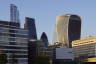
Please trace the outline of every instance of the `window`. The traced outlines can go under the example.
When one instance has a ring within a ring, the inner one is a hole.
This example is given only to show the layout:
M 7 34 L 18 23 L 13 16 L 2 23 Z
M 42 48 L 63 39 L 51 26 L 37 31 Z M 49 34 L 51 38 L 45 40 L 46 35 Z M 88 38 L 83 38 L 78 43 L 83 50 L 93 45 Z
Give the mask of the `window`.
M 9 38 L 9 41 L 16 41 L 16 39 L 14 38 Z

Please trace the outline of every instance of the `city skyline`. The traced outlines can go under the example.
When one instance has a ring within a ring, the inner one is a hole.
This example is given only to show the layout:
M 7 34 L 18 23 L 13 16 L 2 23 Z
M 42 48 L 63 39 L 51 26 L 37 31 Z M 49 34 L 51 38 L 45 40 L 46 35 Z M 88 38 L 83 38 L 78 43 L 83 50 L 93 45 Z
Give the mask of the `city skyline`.
M 10 19 L 9 16 L 10 18 L 9 13 L 10 15 L 9 10 L 10 10 L 8 6 L 10 5 L 8 4 L 14 4 L 18 7 L 20 14 L 20 18 L 22 25 L 24 24 L 25 16 L 32 17 L 30 18 L 34 18 L 36 19 L 36 23 L 37 33 L 39 36 L 37 37 L 41 38 L 40 37 L 42 33 L 42 32 L 46 32 L 46 33 L 48 36 L 49 41 L 51 42 L 51 41 L 53 37 L 53 28 L 54 30 L 56 16 L 63 14 L 69 14 L 67 13 L 76 14 L 80 16 L 81 16 L 82 22 L 82 29 L 81 27 L 82 31 L 81 29 L 82 33 L 81 34 L 83 37 L 91 35 L 94 36 L 96 36 L 96 32 L 95 34 L 96 31 L 94 27 L 95 27 L 96 23 L 96 21 L 95 23 L 96 19 L 95 16 L 96 18 L 95 10 L 96 12 L 95 3 L 96 1 L 95 0 L 91 1 L 91 0 L 90 1 L 84 0 L 86 1 L 81 0 L 79 1 L 73 0 L 75 1 L 68 1 L 70 0 L 66 1 L 65 0 L 63 1 L 55 1 L 57 0 L 50 1 L 52 0 L 44 1 L 45 0 L 39 1 L 34 1 L 28 0 L 30 1 L 25 0 L 27 1 L 23 0 L 17 1 L 10 0 L 4 1 L 6 0 L 2 0 L 1 2 L 0 0 L 1 7 L 0 5 L 1 13 L 0 11 L 1 17 L 0 15 L 0 20 L 8 20 Z M 43 26 L 48 26 L 46 27 Z

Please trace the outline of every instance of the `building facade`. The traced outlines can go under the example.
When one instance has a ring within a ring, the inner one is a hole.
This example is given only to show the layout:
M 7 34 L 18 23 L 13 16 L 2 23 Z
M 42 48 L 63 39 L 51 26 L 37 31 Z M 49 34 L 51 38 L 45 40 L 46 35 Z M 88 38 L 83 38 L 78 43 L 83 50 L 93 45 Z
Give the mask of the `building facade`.
M 0 64 L 2 63 L 11 64 L 31 64 L 33 60 L 32 60 L 33 58 L 32 57 L 36 56 L 37 52 L 37 50 L 38 44 L 34 41 L 31 42 L 30 40 L 36 40 L 37 42 L 37 36 L 35 23 L 35 19 L 33 18 L 26 17 L 25 19 L 25 23 L 24 28 L 22 28 L 20 27 L 19 12 L 17 8 L 18 7 L 13 4 L 11 4 L 10 7 L 10 21 L 0 21 Z
M 64 46 L 65 47 L 61 46 L 56 46 L 53 51 L 53 57 L 54 57 L 52 61 L 52 64 L 74 64 L 74 52 L 72 48 L 68 48 Z
M 13 4 L 11 4 L 10 7 L 10 21 L 13 22 L 20 22 L 19 15 L 19 11 L 17 7 L 18 6 L 16 6 Z
M 20 24 L 16 22 L 2 21 L 0 21 L 0 55 L 3 56 L 1 55 L 6 55 L 6 63 L 9 64 L 27 64 L 28 62 L 28 45 L 27 47 L 28 41 L 28 37 L 27 39 L 28 35 L 28 30 L 27 30 L 20 28 Z
M 61 48 L 56 48 L 56 59 L 58 59 L 69 60 L 73 61 L 71 60 L 74 60 L 74 52 L 72 48 L 60 47 Z
M 32 39 L 37 39 L 37 35 L 35 23 L 35 19 L 27 17 L 26 16 L 25 21 L 24 28 L 28 30 L 29 37 L 28 35 L 29 40 Z
M 72 41 L 80 39 L 81 29 L 81 18 L 77 15 L 66 14 L 64 15 L 59 16 L 56 18 L 56 22 L 55 31 L 58 44 L 59 43 L 61 43 L 61 45 L 69 47 L 71 47 L 71 43 Z
M 47 36 L 45 32 L 43 32 L 40 39 L 45 45 L 47 47 L 49 44 Z
M 74 41 L 72 42 L 72 46 L 74 49 L 76 58 L 85 58 L 83 59 L 90 58 L 95 58 L 96 56 L 96 37 L 86 37 L 88 38 L 83 38 L 79 40 Z

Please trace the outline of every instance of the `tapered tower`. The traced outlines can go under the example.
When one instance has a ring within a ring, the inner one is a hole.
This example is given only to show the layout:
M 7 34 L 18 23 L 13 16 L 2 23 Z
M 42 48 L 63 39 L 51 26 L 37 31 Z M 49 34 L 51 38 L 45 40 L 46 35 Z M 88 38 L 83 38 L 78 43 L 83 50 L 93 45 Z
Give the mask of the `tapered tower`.
M 26 17 L 25 20 L 24 28 L 28 30 L 28 33 L 29 37 L 27 38 L 32 39 L 36 39 L 37 41 L 37 35 L 35 23 L 35 19 L 33 18 Z
M 10 4 L 10 21 L 13 22 L 20 22 L 19 17 L 19 10 L 16 8 L 18 7 L 13 4 Z
M 48 44 L 48 39 L 46 33 L 44 31 L 41 36 L 40 41 L 41 39 L 43 43 L 44 41 L 45 46 L 48 46 L 49 42 Z

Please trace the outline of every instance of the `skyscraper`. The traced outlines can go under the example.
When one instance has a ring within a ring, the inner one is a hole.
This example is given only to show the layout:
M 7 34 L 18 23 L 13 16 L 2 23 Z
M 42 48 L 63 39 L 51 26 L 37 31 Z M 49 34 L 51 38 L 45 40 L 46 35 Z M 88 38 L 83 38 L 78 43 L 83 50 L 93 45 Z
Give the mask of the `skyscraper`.
M 15 5 L 13 4 L 11 4 L 10 7 L 10 21 L 13 22 L 19 22 L 20 21 L 19 18 L 19 11 Z
M 71 43 L 72 41 L 80 39 L 81 31 L 81 18 L 77 15 L 66 14 L 64 15 L 58 16 L 56 19 L 56 24 L 55 33 L 56 31 L 57 39 L 58 43 L 60 43 L 64 46 L 71 47 Z
M 37 36 L 35 23 L 35 19 L 27 17 L 25 19 L 25 23 L 24 28 L 27 29 L 28 29 L 29 39 L 37 39 Z
M 40 41 L 41 39 L 43 43 L 44 41 L 45 46 L 48 46 L 49 42 L 48 44 L 48 39 L 46 33 L 44 31 L 41 36 L 41 37 Z

